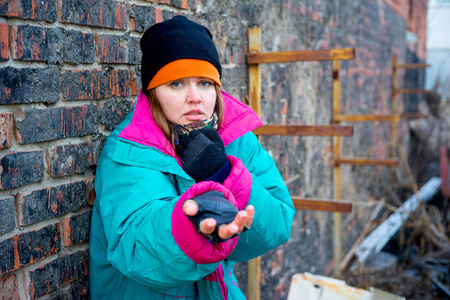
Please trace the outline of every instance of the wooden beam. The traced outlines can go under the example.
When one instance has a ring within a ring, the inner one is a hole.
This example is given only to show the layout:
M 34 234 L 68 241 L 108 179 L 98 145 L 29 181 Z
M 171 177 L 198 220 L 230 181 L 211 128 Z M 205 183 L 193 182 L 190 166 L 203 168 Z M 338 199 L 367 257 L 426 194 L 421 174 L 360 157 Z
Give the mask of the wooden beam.
M 396 63 L 395 68 L 413 69 L 421 69 L 430 67 L 432 65 L 426 64 L 397 64 Z
M 318 61 L 341 60 L 345 60 L 354 59 L 355 55 L 355 50 L 352 48 L 344 48 L 340 49 L 318 50 L 291 51 L 257 53 L 253 53 L 250 48 L 247 57 L 247 64 L 272 63 L 292 62 L 307 61 Z
M 336 122 L 373 122 L 377 121 L 384 122 L 397 122 L 401 119 L 399 114 L 374 115 L 368 114 L 356 115 L 352 115 L 336 114 L 338 115 L 333 115 L 333 121 Z
M 333 212 L 350 213 L 352 210 L 352 203 L 347 201 L 342 201 L 318 199 L 308 198 L 292 197 L 293 204 L 296 209 L 311 210 Z
M 386 159 L 363 158 L 352 158 L 334 157 L 334 163 L 338 165 L 341 164 L 362 165 L 372 165 L 393 166 L 398 166 L 399 162 L 397 159 L 388 158 Z
M 396 91 L 396 93 L 401 94 L 427 94 L 431 93 L 431 91 L 423 89 L 400 89 Z
M 353 136 L 353 126 L 328 125 L 324 126 L 317 125 L 313 126 L 293 125 L 264 125 L 252 131 L 256 135 L 282 135 L 284 136 L 289 135 L 312 136 Z

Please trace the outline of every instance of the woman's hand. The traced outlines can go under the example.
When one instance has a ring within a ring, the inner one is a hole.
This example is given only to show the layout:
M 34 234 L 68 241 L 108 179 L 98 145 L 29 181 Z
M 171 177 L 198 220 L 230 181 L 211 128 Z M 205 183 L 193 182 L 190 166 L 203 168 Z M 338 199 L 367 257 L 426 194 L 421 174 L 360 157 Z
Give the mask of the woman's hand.
M 226 240 L 243 231 L 245 227 L 250 228 L 252 224 L 254 215 L 254 208 L 252 205 L 248 205 L 245 210 L 239 211 L 235 218 L 232 222 L 228 224 L 221 224 L 218 230 L 218 234 L 221 239 Z M 207 218 L 200 223 L 200 231 L 205 235 L 209 235 L 213 233 L 216 227 L 216 221 L 212 218 Z M 188 216 L 194 216 L 198 211 L 198 206 L 197 202 L 192 199 L 186 200 L 183 205 L 183 209 L 184 213 Z

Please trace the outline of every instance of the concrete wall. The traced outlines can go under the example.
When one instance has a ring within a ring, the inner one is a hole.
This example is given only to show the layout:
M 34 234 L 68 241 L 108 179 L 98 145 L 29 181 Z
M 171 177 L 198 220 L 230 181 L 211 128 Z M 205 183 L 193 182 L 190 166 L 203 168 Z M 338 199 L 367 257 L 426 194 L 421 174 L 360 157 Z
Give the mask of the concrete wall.
M 211 29 L 223 63 L 223 89 L 244 101 L 248 93 L 248 72 L 245 57 L 248 47 L 248 27 L 259 26 L 262 31 L 262 52 L 352 47 L 356 49 L 356 59 L 341 64 L 342 96 L 342 110 L 349 113 L 388 113 L 391 105 L 390 92 L 393 53 L 399 55 L 400 60 L 406 60 L 406 34 L 408 24 L 417 19 L 410 4 L 426 5 L 426 1 L 371 1 L 249 0 L 245 1 L 185 0 L 124 1 L 26 0 L 0 1 L 0 174 L 0 295 L 5 299 L 88 299 L 88 240 L 90 213 L 94 199 L 93 184 L 97 159 L 106 138 L 130 110 L 140 89 L 140 60 L 139 39 L 145 29 L 155 23 L 181 13 Z M 304 62 L 262 66 L 262 118 L 266 124 L 328 125 L 332 119 L 331 90 L 331 62 Z M 294 221 L 291 240 L 283 246 L 263 256 L 261 266 L 261 299 L 286 299 L 292 274 L 305 271 L 328 275 L 332 272 L 332 214 L 312 211 L 297 211 Z M 332 139 L 327 137 L 263 137 L 262 142 L 274 158 L 293 195 L 332 199 L 333 195 L 332 152 Z M 354 212 L 343 217 L 343 254 L 347 251 L 358 236 L 370 210 L 363 204 L 382 195 L 382 187 L 388 180 L 386 168 L 343 166 L 342 171 L 342 198 L 354 201 Z M 342 151 L 346 156 L 388 157 L 389 125 L 381 123 L 356 124 L 354 137 L 344 139 Z M 241 285 L 246 292 L 246 264 L 239 264 L 236 268 Z M 408 131 L 400 124 L 400 138 L 407 141 Z M 424 28 L 421 22 L 414 30 L 419 31 Z M 420 58 L 420 42 L 415 51 Z

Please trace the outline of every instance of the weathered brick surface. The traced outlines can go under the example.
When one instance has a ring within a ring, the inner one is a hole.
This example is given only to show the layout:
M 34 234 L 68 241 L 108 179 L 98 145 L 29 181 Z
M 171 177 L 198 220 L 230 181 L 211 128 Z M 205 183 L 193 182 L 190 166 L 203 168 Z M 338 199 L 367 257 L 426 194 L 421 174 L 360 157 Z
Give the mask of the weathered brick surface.
M 82 136 L 95 133 L 98 131 L 96 124 L 97 114 L 98 116 L 97 106 L 93 105 L 84 105 L 86 106 L 65 107 L 42 109 L 27 108 L 23 112 L 24 118 L 20 121 L 16 116 L 16 132 L 18 143 L 30 143 L 74 137 Z
M 12 141 L 13 119 L 13 114 L 11 113 L 1 113 L 0 116 L 0 149 L 4 149 L 12 147 L 11 146 Z
M 47 150 L 47 173 L 54 177 L 61 177 L 71 175 L 77 173 L 79 174 L 84 173 L 89 166 L 89 160 L 88 156 L 91 150 L 87 142 L 83 142 L 85 143 L 57 146 Z
M 137 66 L 130 71 L 130 79 L 131 95 L 136 96 L 138 95 L 142 87 L 141 80 L 141 75 L 140 66 Z
M 39 20 L 44 20 L 50 22 L 56 21 L 56 0 L 5 0 L 0 3 L 0 16 L 11 17 L 16 17 L 24 19 Z
M 155 9 L 154 7 L 146 6 L 135 5 L 133 4 L 130 9 L 131 26 L 131 30 L 134 30 L 142 33 L 154 24 L 155 24 Z
M 96 166 L 102 150 L 106 142 L 107 136 L 104 135 L 100 133 L 92 136 L 90 142 L 89 140 L 88 145 L 90 149 L 88 156 L 89 165 L 92 166 Z
M 94 34 L 88 33 L 84 33 L 79 31 L 73 30 L 63 30 L 65 39 L 63 43 L 64 43 L 64 61 L 76 64 L 85 63 L 94 63 L 95 47 L 94 38 Z
M 57 223 L 38 229 L 20 234 L 6 240 L 0 241 L 0 276 L 42 259 L 51 255 L 59 252 L 61 243 L 60 230 L 59 224 Z
M 90 229 L 91 211 L 83 213 L 74 216 L 65 218 L 61 223 L 61 227 L 62 237 L 63 246 L 70 246 L 88 241 Z
M 23 225 L 28 225 L 63 215 L 71 212 L 75 212 L 82 208 L 87 206 L 87 200 L 91 192 L 92 186 L 92 179 L 84 179 L 86 180 L 77 181 L 62 185 L 41 189 L 26 195 L 17 194 L 19 224 Z
M 1 160 L 1 182 L 0 189 L 10 189 L 32 183 L 42 181 L 44 173 L 43 151 L 30 151 L 28 152 L 17 152 L 4 155 Z
M 37 102 L 53 103 L 59 100 L 59 90 L 60 82 L 58 69 L 54 67 L 46 68 L 23 68 L 5 67 L 0 69 L 0 104 L 38 103 Z
M 88 262 L 89 256 L 88 251 L 80 251 L 75 253 L 67 255 L 64 255 L 46 264 L 28 272 L 30 277 L 30 284 L 28 291 L 32 299 L 35 299 L 56 290 L 64 285 L 84 277 L 88 274 Z
M 103 125 L 105 129 L 112 131 L 116 126 L 120 124 L 126 116 L 133 108 L 134 102 L 126 100 L 120 100 L 118 101 L 112 100 L 104 103 L 100 111 L 100 117 L 99 115 L 100 123 Z
M 14 201 L 14 197 L 9 197 L 4 199 L 0 199 L 0 234 L 5 233 L 12 231 L 15 227 Z
M 125 97 L 129 95 L 130 91 L 130 78 L 129 71 L 127 70 L 103 69 L 105 70 L 84 70 L 66 71 L 62 73 L 62 84 L 63 96 L 65 100 L 103 99 L 113 97 Z
M 63 0 L 61 10 L 61 22 L 73 23 L 78 24 L 119 29 L 125 30 L 127 25 L 127 7 L 126 3 L 110 0 L 101 1 L 93 0 L 85 1 L 81 2 L 76 0 Z
M 1 278 L 0 279 L 0 288 L 2 299 L 3 300 L 16 300 L 20 299 L 19 286 L 18 277 L 14 274 L 10 275 L 8 275 Z
M 141 60 L 142 54 L 140 47 L 140 38 L 130 37 L 129 36 L 128 43 L 128 57 L 127 55 L 128 61 L 126 61 L 130 64 L 140 65 L 141 64 Z
M 4 23 L 0 23 L 0 61 L 5 61 L 9 59 L 9 41 L 8 24 Z
M 93 63 L 95 50 L 94 43 L 94 35 L 89 33 L 83 33 L 79 31 L 71 30 L 66 30 L 62 28 L 44 28 L 26 25 L 17 25 L 11 26 L 12 46 L 12 59 L 31 61 L 44 61 L 55 64 L 56 63 L 62 64 L 68 62 L 76 64 L 83 63 Z
M 126 54 L 126 41 L 124 37 L 115 35 L 98 35 L 98 40 L 100 56 L 100 63 L 125 63 L 127 59 Z

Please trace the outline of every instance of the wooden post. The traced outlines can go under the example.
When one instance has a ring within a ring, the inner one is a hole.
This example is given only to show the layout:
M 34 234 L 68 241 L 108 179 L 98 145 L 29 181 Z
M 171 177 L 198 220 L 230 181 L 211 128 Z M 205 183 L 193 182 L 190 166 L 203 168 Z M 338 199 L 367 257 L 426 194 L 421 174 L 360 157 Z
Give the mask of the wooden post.
M 336 276 L 340 276 L 340 260 L 342 251 L 341 238 L 341 213 L 335 211 L 334 216 L 334 224 L 333 247 L 334 275 Z M 334 60 L 332 64 L 333 72 L 333 89 L 332 93 L 333 109 L 333 115 L 339 115 L 341 110 L 340 105 L 340 98 L 341 88 L 339 76 L 340 61 Z M 341 191 L 340 168 L 340 164 L 334 164 L 333 170 L 334 180 L 334 199 L 338 201 L 341 200 Z M 333 149 L 334 157 L 340 157 L 340 136 L 334 137 L 334 142 Z M 333 125 L 339 124 L 339 121 L 335 121 L 333 117 Z
M 261 98 L 261 73 L 259 64 L 251 64 L 249 67 L 249 103 L 251 108 L 261 117 L 261 108 L 260 104 Z M 253 259 L 248 262 L 248 300 L 260 300 L 260 257 L 257 258 Z M 249 28 L 249 53 L 257 53 L 261 51 L 261 28 Z
M 397 114 L 397 100 L 398 88 L 397 59 L 397 55 L 394 55 L 392 65 L 393 63 L 392 80 L 392 114 Z M 391 156 L 393 158 L 397 157 L 396 155 L 397 133 L 397 121 L 392 120 L 391 125 L 391 136 L 390 140 Z M 391 182 L 396 182 L 396 175 L 395 170 L 396 169 L 392 168 L 390 174 Z

